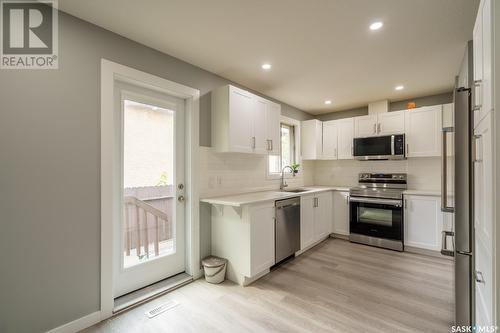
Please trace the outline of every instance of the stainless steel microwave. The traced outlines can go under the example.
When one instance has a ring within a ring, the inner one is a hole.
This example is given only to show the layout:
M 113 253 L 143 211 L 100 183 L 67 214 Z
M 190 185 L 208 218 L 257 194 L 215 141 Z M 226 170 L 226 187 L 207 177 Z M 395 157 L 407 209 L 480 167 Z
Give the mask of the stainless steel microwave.
M 397 135 L 378 136 L 374 137 L 354 138 L 353 141 L 353 155 L 355 159 L 362 160 L 392 160 L 405 159 L 405 134 L 395 134 Z

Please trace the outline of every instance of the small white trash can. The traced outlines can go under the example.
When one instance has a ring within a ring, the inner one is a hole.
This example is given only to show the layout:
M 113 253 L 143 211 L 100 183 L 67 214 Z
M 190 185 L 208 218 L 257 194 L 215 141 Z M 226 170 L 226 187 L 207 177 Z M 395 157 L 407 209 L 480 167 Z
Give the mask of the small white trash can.
M 202 260 L 202 264 L 204 268 L 205 276 L 207 282 L 217 284 L 222 282 L 225 280 L 225 276 L 227 264 L 227 259 L 221 258 L 214 256 L 209 256 Z

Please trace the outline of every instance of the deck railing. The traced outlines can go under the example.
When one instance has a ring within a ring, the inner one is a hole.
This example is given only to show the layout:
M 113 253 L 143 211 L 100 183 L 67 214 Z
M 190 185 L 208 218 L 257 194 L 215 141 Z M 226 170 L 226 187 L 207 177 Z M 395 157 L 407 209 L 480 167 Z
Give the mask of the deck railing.
M 125 252 L 128 257 L 132 249 L 136 249 L 136 253 L 138 257 L 144 256 L 149 257 L 150 238 L 153 238 L 153 242 L 155 256 L 158 256 L 160 252 L 160 241 L 172 238 L 172 232 L 169 217 L 165 212 L 142 200 L 134 196 L 124 196 L 124 227 Z M 152 217 L 153 228 L 149 228 L 150 223 Z M 170 198 L 162 198 L 165 199 L 172 199 Z

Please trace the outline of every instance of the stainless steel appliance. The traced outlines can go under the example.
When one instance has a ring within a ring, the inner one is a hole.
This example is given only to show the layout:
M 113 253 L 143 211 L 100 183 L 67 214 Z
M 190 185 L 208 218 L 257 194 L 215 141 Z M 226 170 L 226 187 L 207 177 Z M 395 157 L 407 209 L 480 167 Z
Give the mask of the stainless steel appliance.
M 474 154 L 473 113 L 471 89 L 475 83 L 473 82 L 472 41 L 470 41 L 467 47 L 461 72 L 457 78 L 454 93 L 454 102 L 451 114 L 443 113 L 442 146 L 442 182 L 441 195 L 442 211 L 446 213 L 446 218 L 452 222 L 443 233 L 443 244 L 442 254 L 455 256 L 455 309 L 456 325 L 465 326 L 473 325 L 474 321 L 474 248 L 474 230 L 473 226 L 474 206 L 473 200 L 474 196 L 473 175 L 474 168 L 473 159 Z
M 359 186 L 351 189 L 349 201 L 350 241 L 400 251 L 404 251 L 404 242 L 403 233 L 404 223 L 403 192 L 407 187 L 407 175 L 403 173 L 361 173 L 358 180 Z
M 405 134 L 398 134 L 394 135 L 358 138 L 353 138 L 353 155 L 355 159 L 362 160 L 390 160 L 405 159 Z
M 277 201 L 275 203 L 276 218 L 275 219 L 275 264 L 293 255 L 300 250 L 300 197 L 293 198 Z

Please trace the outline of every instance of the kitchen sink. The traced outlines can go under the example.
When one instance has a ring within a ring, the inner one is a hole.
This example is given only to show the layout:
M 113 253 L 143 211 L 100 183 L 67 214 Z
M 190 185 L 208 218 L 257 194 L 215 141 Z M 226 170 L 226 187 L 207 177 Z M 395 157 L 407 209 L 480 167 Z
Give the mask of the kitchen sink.
M 311 189 L 305 188 L 296 188 L 298 189 L 283 190 L 284 192 L 299 193 L 310 191 L 311 191 Z

